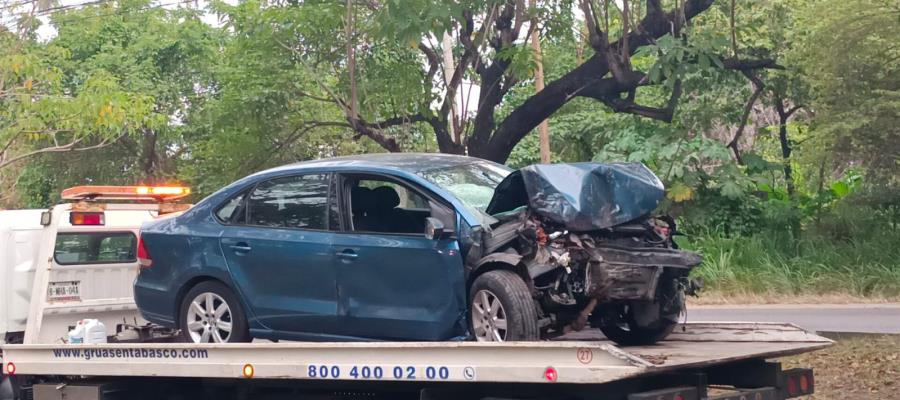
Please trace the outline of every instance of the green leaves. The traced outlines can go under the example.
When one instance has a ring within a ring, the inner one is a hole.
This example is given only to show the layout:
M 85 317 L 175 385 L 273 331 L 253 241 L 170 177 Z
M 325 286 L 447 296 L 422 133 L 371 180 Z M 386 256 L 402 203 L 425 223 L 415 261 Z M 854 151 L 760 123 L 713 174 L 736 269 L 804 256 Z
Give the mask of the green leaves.
M 647 72 L 649 81 L 655 83 L 668 83 L 669 90 L 675 79 L 683 78 L 688 74 L 708 74 L 714 69 L 720 69 L 724 67 L 720 55 L 727 44 L 723 36 L 716 36 L 715 39 L 705 40 L 701 37 L 696 39 L 689 33 L 685 33 L 685 39 L 678 39 L 669 34 L 662 36 L 652 44 L 639 48 L 635 55 L 637 64 L 645 64 L 647 60 L 653 60 Z
M 677 203 L 687 201 L 692 199 L 694 195 L 694 191 L 690 187 L 686 185 L 682 182 L 677 182 L 667 190 L 666 197 L 671 200 Z

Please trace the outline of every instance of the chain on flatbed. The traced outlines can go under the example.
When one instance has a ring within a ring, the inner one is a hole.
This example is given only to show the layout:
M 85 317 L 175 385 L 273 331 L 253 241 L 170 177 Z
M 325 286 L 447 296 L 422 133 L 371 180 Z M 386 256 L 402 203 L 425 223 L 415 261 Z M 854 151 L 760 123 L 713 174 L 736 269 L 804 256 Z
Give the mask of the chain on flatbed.
M 832 341 L 789 324 L 771 323 L 689 323 L 679 327 L 667 340 L 656 345 L 620 348 L 586 332 L 573 337 L 577 340 L 508 343 L 436 342 L 295 343 L 191 344 L 11 345 L 3 347 L 4 372 L 12 369 L 18 375 L 47 375 L 283 379 L 462 382 L 491 382 L 599 384 L 641 375 L 694 367 L 712 366 L 740 360 L 768 358 L 798 354 L 830 346 Z

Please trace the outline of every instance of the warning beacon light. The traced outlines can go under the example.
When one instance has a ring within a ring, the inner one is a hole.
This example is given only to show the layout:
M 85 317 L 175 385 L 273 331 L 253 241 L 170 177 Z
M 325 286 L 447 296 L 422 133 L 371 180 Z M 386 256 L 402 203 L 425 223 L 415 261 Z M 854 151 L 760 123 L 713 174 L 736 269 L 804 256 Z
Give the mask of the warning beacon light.
M 176 186 L 78 186 L 65 189 L 61 194 L 62 200 L 95 200 L 99 199 L 108 200 L 149 200 L 161 202 L 167 202 L 177 200 L 188 196 L 191 192 L 190 187 Z

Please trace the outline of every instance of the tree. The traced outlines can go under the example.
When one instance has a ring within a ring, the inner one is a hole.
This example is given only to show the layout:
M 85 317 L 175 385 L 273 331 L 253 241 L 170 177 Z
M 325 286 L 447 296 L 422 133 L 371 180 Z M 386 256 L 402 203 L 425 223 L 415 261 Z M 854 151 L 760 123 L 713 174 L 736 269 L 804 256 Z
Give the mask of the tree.
M 64 49 L 72 56 L 58 63 L 62 73 L 62 82 L 69 90 L 94 71 L 106 71 L 128 90 L 152 99 L 152 111 L 146 118 L 133 126 L 135 134 L 123 138 L 117 145 L 115 168 L 134 182 L 154 183 L 167 180 L 176 174 L 178 162 L 190 158 L 191 112 L 205 102 L 213 86 L 211 75 L 220 44 L 220 37 L 215 29 L 200 20 L 201 12 L 188 8 L 168 9 L 154 6 L 150 0 L 123 0 L 115 4 L 105 3 L 97 6 L 85 7 L 52 16 L 52 23 L 59 33 L 49 44 Z
M 409 2 L 371 1 L 341 4 L 326 2 L 278 3 L 266 7 L 251 1 L 235 8 L 219 7 L 230 15 L 236 36 L 254 36 L 259 44 L 268 41 L 259 30 L 243 30 L 268 23 L 270 39 L 289 52 L 296 65 L 316 78 L 314 84 L 303 89 L 337 106 L 347 126 L 360 137 L 367 137 L 388 151 L 405 150 L 405 136 L 396 128 L 412 125 L 429 127 L 440 152 L 462 153 L 503 162 L 522 139 L 540 123 L 575 98 L 590 98 L 614 111 L 670 122 L 682 93 L 679 74 L 685 69 L 671 64 L 718 66 L 725 69 L 747 70 L 775 65 L 772 59 L 749 60 L 717 54 L 714 48 L 695 47 L 688 24 L 712 6 L 713 0 L 684 0 L 665 9 L 661 0 L 612 2 L 587 0 L 538 2 L 533 8 L 521 0 L 464 0 L 456 2 L 418 0 Z M 526 39 L 536 30 L 548 42 L 579 34 L 578 24 L 586 24 L 591 55 L 546 85 L 540 93 L 534 93 L 500 119 L 499 113 L 512 89 L 526 84 L 533 69 L 534 55 Z M 642 47 L 656 46 L 663 37 L 671 37 L 668 43 L 683 50 L 678 59 L 647 70 L 635 68 L 632 59 Z M 664 84 L 670 93 L 662 104 L 650 105 L 636 103 L 639 88 Z M 442 71 L 442 45 L 452 44 L 455 68 L 451 76 L 437 77 Z M 453 105 L 461 103 L 460 121 L 454 121 Z M 472 87 L 477 88 L 477 100 L 468 101 Z M 462 134 L 458 141 L 452 133 L 457 125 Z M 449 41 L 439 40 L 445 33 L 453 38 Z
M 815 115 L 811 128 L 815 135 L 817 144 L 826 152 L 832 155 L 832 162 L 844 165 L 858 165 L 865 169 L 872 180 L 897 185 L 900 167 L 900 65 L 900 23 L 900 7 L 895 2 L 878 0 L 824 0 L 810 5 L 799 22 L 807 28 L 807 33 L 801 36 L 796 58 L 805 71 L 804 80 L 812 89 L 810 108 Z
M 21 38 L 7 31 L 0 31 L 0 170 L 20 161 L 42 154 L 81 151 L 104 147 L 133 132 L 151 112 L 150 98 L 123 89 L 115 78 L 105 71 L 92 71 L 84 75 L 78 83 L 67 88 L 62 85 L 62 74 L 55 64 L 68 59 L 70 55 L 66 50 L 55 46 L 41 47 L 28 38 Z

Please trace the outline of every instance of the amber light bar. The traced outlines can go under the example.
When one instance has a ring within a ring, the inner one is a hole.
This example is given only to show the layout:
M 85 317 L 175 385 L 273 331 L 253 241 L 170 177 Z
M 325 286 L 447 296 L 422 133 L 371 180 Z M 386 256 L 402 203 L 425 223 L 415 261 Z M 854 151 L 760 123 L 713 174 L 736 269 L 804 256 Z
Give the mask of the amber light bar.
M 180 199 L 190 195 L 191 191 L 189 187 L 175 186 L 78 186 L 63 190 L 61 194 L 61 199 L 68 200 L 103 199 L 128 200 L 134 200 L 149 199 L 159 201 L 170 201 Z

